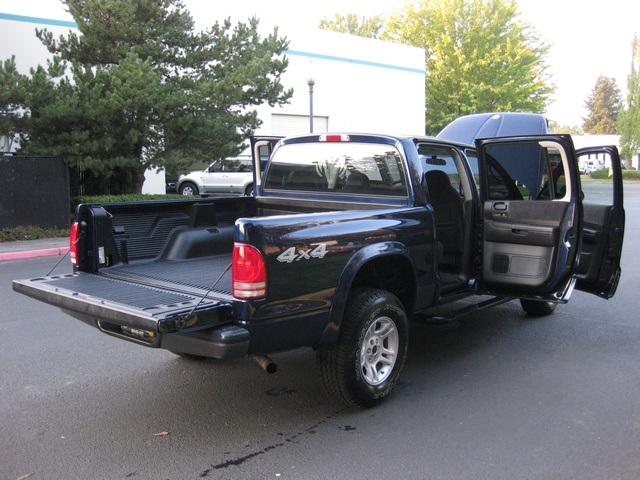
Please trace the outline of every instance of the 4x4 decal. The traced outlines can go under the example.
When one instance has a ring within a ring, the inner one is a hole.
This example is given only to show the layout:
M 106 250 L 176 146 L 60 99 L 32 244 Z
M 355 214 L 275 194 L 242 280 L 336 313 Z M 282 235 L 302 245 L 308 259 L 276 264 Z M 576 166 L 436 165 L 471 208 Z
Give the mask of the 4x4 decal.
M 290 247 L 277 257 L 277 261 L 285 263 L 290 263 L 301 260 L 308 260 L 312 258 L 322 258 L 328 253 L 327 247 L 325 243 L 321 243 L 313 249 L 296 249 L 296 247 Z

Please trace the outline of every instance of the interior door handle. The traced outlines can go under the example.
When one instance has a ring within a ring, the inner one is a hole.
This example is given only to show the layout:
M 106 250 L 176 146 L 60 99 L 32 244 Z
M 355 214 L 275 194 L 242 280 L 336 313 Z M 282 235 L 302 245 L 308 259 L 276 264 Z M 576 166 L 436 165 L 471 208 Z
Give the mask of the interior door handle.
M 504 202 L 497 202 L 492 205 L 493 212 L 494 210 L 494 215 L 500 217 L 507 217 L 508 215 L 508 204 Z

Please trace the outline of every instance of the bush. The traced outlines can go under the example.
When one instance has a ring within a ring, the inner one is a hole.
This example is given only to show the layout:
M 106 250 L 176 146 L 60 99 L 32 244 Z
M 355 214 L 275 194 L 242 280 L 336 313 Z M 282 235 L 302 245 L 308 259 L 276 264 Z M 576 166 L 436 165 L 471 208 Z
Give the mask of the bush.
M 633 169 L 625 169 L 627 170 L 623 170 L 622 175 L 623 180 L 640 180 L 640 171 Z
M 606 168 L 590 172 L 590 177 L 594 179 L 608 179 L 609 177 L 609 169 L 607 168 Z
M 640 171 L 633 169 L 626 169 L 622 171 L 622 176 L 623 180 L 629 180 L 636 181 L 640 180 Z M 609 180 L 609 168 L 604 168 L 606 169 L 601 169 L 590 173 L 590 177 L 593 179 L 604 180 Z
M 79 204 L 94 203 L 136 202 L 145 201 L 174 199 L 184 199 L 184 196 L 177 194 L 128 194 L 124 195 L 111 195 L 89 196 L 80 196 L 71 198 L 71 213 L 75 213 L 75 209 Z
M 19 227 L 0 229 L 0 242 L 4 242 L 24 240 L 31 240 L 47 238 L 52 238 L 69 237 L 69 230 L 65 229 L 47 229 L 36 226 L 17 226 Z

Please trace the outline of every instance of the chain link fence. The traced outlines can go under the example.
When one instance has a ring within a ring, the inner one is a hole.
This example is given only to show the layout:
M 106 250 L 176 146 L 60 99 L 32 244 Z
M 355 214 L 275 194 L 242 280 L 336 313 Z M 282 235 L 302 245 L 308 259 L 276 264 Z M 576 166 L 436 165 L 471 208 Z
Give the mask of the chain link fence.
M 69 170 L 62 157 L 41 156 L 0 155 L 0 228 L 13 228 L 19 226 L 38 226 L 44 228 L 54 228 L 65 229 L 70 227 L 70 201 Z

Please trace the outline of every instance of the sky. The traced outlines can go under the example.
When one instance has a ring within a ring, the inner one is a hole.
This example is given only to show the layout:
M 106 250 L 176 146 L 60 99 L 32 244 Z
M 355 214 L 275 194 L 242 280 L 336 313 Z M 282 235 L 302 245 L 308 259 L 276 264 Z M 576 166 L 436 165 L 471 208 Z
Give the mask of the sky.
M 580 126 L 587 113 L 584 105 L 600 74 L 614 79 L 623 96 L 627 89 L 627 79 L 631 66 L 631 45 L 635 32 L 640 36 L 640 1 L 636 0 L 517 0 L 522 19 L 531 25 L 551 49 L 547 59 L 556 89 L 546 113 L 549 119 L 565 125 Z M 315 28 L 322 18 L 331 18 L 336 13 L 344 14 L 352 12 L 362 16 L 386 15 L 402 7 L 408 0 L 327 0 L 310 2 L 303 0 L 236 0 L 232 2 L 201 0 L 183 0 L 200 29 L 228 16 L 235 20 L 245 20 L 255 14 L 264 25 L 280 27 L 282 32 Z M 61 3 L 56 0 L 0 0 L 0 12 L 58 19 L 69 19 Z

